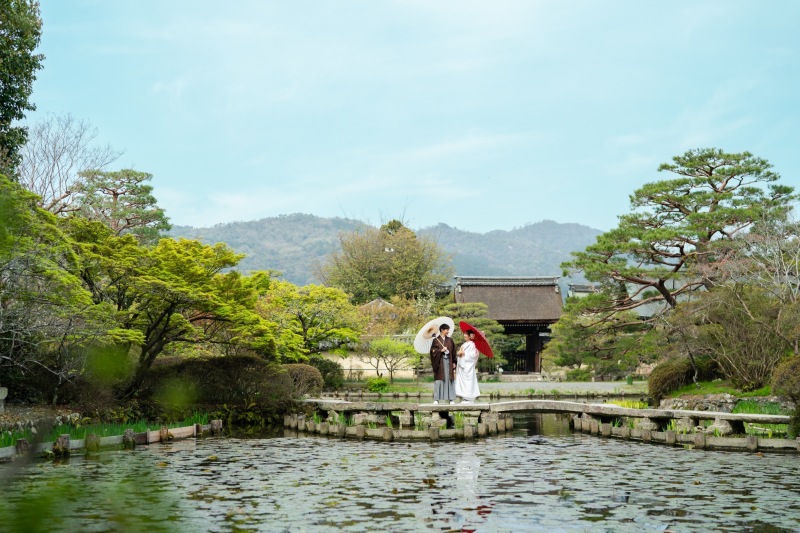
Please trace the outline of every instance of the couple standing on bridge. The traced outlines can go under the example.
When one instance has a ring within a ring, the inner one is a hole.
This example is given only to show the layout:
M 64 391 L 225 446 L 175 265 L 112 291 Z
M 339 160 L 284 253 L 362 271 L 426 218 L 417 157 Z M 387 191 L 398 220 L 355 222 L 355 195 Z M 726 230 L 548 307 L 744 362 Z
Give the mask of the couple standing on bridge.
M 476 331 L 470 327 L 462 330 L 465 341 L 456 352 L 455 343 L 449 335 L 450 327 L 448 323 L 442 323 L 439 327 L 439 334 L 433 340 L 430 350 L 430 355 L 434 376 L 434 403 L 447 402 L 454 405 L 456 396 L 461 397 L 463 403 L 473 403 L 480 394 L 476 371 L 476 365 L 480 354 L 475 343 Z

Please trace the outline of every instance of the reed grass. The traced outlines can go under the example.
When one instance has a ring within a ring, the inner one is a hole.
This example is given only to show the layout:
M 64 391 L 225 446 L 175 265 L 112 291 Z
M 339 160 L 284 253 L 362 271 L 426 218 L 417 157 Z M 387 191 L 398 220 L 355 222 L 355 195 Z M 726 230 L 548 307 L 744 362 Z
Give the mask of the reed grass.
M 163 425 L 171 428 L 191 426 L 196 424 L 207 425 L 209 417 L 207 413 L 196 411 L 184 420 L 168 423 L 150 422 L 142 420 L 125 423 L 111 423 L 79 425 L 63 424 L 52 427 L 42 439 L 35 435 L 29 430 L 0 433 L 0 447 L 14 446 L 19 439 L 24 439 L 30 442 L 38 441 L 47 442 L 54 442 L 60 435 L 69 434 L 72 440 L 84 440 L 88 434 L 94 434 L 100 437 L 116 436 L 123 435 L 126 429 L 132 429 L 137 433 L 158 429 Z

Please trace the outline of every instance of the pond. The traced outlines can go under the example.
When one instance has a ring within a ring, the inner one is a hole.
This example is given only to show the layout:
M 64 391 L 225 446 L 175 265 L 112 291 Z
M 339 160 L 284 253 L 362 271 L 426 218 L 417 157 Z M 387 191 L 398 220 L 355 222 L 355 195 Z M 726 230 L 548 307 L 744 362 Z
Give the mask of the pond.
M 191 440 L 74 458 L 65 463 L 37 462 L 20 467 L 1 465 L 4 498 L 0 500 L 0 524 L 18 524 L 17 530 L 146 531 L 588 531 L 800 531 L 800 455 L 696 451 L 571 433 L 564 418 L 540 414 L 516 419 L 514 432 L 473 442 L 375 442 L 316 437 L 281 436 L 256 439 L 218 438 Z

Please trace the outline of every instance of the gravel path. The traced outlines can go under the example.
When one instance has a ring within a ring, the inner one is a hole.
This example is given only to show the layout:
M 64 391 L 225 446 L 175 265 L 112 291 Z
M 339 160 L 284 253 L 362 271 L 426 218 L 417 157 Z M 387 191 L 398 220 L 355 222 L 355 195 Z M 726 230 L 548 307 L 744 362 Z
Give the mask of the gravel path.
M 603 382 L 568 382 L 546 381 L 516 381 L 514 382 L 480 382 L 479 386 L 482 393 L 495 392 L 495 391 L 506 392 L 526 391 L 532 389 L 538 392 L 550 392 L 556 389 L 559 393 L 582 392 L 623 392 L 630 393 L 647 391 L 647 384 L 643 382 L 636 382 L 629 386 L 625 381 Z

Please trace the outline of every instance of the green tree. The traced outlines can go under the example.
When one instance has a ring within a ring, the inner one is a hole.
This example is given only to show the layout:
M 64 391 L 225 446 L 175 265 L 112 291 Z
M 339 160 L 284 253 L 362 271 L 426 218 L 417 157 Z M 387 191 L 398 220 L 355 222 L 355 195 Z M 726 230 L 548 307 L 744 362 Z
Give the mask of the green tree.
M 264 287 L 263 276 L 247 278 L 232 269 L 242 257 L 222 244 L 208 246 L 197 241 L 162 239 L 153 247 L 144 247 L 131 235 L 116 235 L 108 228 L 97 222 L 74 218 L 70 222 L 70 232 L 77 243 L 81 261 L 81 277 L 96 302 L 108 302 L 117 310 L 118 332 L 127 334 L 127 345 L 137 358 L 136 370 L 127 392 L 136 391 L 156 358 L 170 345 L 176 343 L 202 344 L 212 342 L 242 344 L 268 358 L 275 357 L 274 325 L 262 319 L 255 311 L 256 300 Z
M 758 389 L 768 383 L 776 366 L 785 355 L 792 353 L 792 344 L 776 333 L 774 325 L 781 311 L 780 303 L 761 287 L 746 283 L 732 283 L 719 286 L 680 306 L 668 318 L 675 344 L 694 358 L 706 356 L 718 364 L 723 374 L 738 388 L 744 391 Z
M 27 130 L 22 126 L 14 126 L 15 122 L 24 119 L 26 111 L 34 110 L 35 106 L 29 101 L 36 73 L 41 67 L 43 55 L 34 53 L 40 42 L 42 21 L 40 15 L 38 2 L 30 0 L 0 0 L 0 173 L 16 178 L 16 170 L 20 162 L 19 151 L 26 141 Z
M 673 158 L 673 163 L 660 165 L 659 170 L 676 174 L 677 178 L 648 184 L 631 194 L 631 213 L 621 216 L 618 227 L 602 235 L 584 251 L 573 253 L 574 259 L 562 265 L 566 274 L 582 272 L 588 280 L 602 285 L 605 298 L 589 300 L 582 305 L 581 313 L 590 317 L 588 334 L 597 333 L 620 339 L 625 337 L 615 335 L 614 330 L 629 333 L 632 327 L 644 325 L 643 331 L 653 327 L 660 316 L 700 291 L 708 290 L 719 282 L 717 265 L 732 258 L 727 247 L 719 245 L 743 233 L 758 221 L 784 216 L 795 197 L 792 188 L 777 183 L 779 177 L 768 162 L 749 153 L 727 153 L 717 149 L 697 149 Z M 614 342 L 608 346 L 614 352 Z
M 105 305 L 95 305 L 77 275 L 79 261 L 72 249 L 73 244 L 60 229 L 54 216 L 36 206 L 40 198 L 0 175 L 0 370 L 6 385 L 11 385 L 18 398 L 38 394 L 55 403 L 63 386 L 74 381 L 83 371 L 89 348 L 101 346 L 112 341 L 107 332 L 113 328 L 113 309 Z M 34 391 L 29 384 L 35 380 L 39 383 Z
M 370 227 L 340 236 L 340 250 L 331 254 L 326 263 L 317 269 L 317 275 L 325 284 L 339 288 L 352 295 L 353 303 L 365 303 L 379 297 L 388 300 L 395 295 L 412 299 L 431 295 L 438 286 L 445 284 L 453 274 L 446 255 L 434 241 L 425 237 L 419 237 L 399 221 L 393 220 L 377 229 Z
M 339 289 L 326 287 L 314 284 L 300 287 L 286 281 L 272 280 L 269 289 L 259 301 L 258 310 L 261 316 L 278 325 L 278 352 L 282 360 L 291 361 L 303 361 L 310 355 L 328 351 L 344 354 L 347 345 L 357 342 L 363 330 L 363 318 L 349 301 L 347 294 Z
M 376 369 L 376 374 L 380 377 L 380 370 L 382 364 L 389 373 L 389 381 L 393 384 L 393 377 L 396 372 L 400 370 L 415 368 L 421 362 L 421 357 L 410 344 L 387 337 L 372 340 L 369 344 L 368 352 L 359 357 Z
M 153 187 L 147 184 L 152 178 L 151 174 L 126 169 L 121 171 L 111 172 L 89 170 L 78 173 L 83 181 L 76 185 L 77 196 L 76 203 L 82 216 L 90 220 L 100 221 L 110 228 L 116 235 L 133 234 L 143 243 L 153 243 L 158 240 L 161 232 L 170 229 L 170 225 L 163 209 L 157 206 L 157 202 L 152 193 Z
M 594 315 L 590 310 L 610 306 L 608 294 L 599 293 L 580 298 L 569 299 L 559 320 L 552 328 L 551 341 L 547 343 L 541 357 L 556 366 L 577 368 L 585 364 L 597 375 L 613 375 L 632 372 L 641 363 L 653 362 L 656 356 L 665 355 L 662 336 L 659 331 L 646 324 L 642 323 L 635 311 L 620 312 L 610 316 L 600 315 L 602 319 Z

